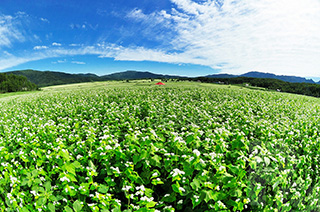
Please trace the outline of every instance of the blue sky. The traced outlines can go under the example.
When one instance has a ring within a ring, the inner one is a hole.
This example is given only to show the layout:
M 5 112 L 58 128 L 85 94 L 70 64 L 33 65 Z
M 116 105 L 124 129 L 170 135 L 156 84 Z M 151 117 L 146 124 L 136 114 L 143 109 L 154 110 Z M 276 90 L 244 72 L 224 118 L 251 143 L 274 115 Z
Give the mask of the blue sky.
M 251 71 L 259 71 L 272 73 L 316 78 L 320 76 L 320 2 L 316 0 L 307 0 L 303 1 L 293 0 L 142 0 L 70 0 L 66 1 L 58 0 L 1 0 L 0 7 L 0 71 L 27 69 L 62 71 L 72 73 L 94 73 L 101 75 L 128 70 L 150 71 L 156 73 L 196 76 L 217 73 L 241 74 Z

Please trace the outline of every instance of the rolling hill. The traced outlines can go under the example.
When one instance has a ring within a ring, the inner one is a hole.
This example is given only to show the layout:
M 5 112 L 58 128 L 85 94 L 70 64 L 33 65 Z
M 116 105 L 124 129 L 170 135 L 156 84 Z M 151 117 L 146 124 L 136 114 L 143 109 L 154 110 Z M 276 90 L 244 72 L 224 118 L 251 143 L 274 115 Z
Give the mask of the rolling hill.
M 8 74 L 21 75 L 27 77 L 30 81 L 34 83 L 40 87 L 65 84 L 85 82 L 101 81 L 112 80 L 125 80 L 142 79 L 146 79 L 167 78 L 165 79 L 174 78 L 181 78 L 180 76 L 176 76 L 156 74 L 149 72 L 129 71 L 114 73 L 107 75 L 99 76 L 91 73 L 85 74 L 73 74 L 61 72 L 49 71 L 40 71 L 34 70 L 28 69 L 30 70 L 20 70 L 18 71 L 4 72 Z
M 8 74 L 21 75 L 27 77 L 27 79 L 33 83 L 34 83 L 40 87 L 55 85 L 74 83 L 86 82 L 95 81 L 102 81 L 99 76 L 92 74 L 71 74 L 62 72 L 46 71 L 26 70 L 23 70 L 19 71 L 5 72 Z
M 301 77 L 294 76 L 278 75 L 273 74 L 253 71 L 254 72 L 250 72 L 240 75 L 222 74 L 218 74 L 208 75 L 204 77 L 213 78 L 226 78 L 243 77 L 262 78 L 268 78 L 281 80 L 286 82 L 297 83 L 315 83 L 312 79 L 308 79 Z
M 180 76 L 168 75 L 157 74 L 149 72 L 145 72 L 129 70 L 130 71 L 119 72 L 101 76 L 89 73 L 87 74 L 73 74 L 61 72 L 51 71 L 40 71 L 34 70 L 28 69 L 30 70 L 24 70 L 5 72 L 8 74 L 22 75 L 28 77 L 26 78 L 40 87 L 55 85 L 74 83 L 87 82 L 99 81 L 114 80 L 122 80 L 145 79 L 159 79 L 163 78 L 167 79 L 178 78 L 189 78 Z M 231 78 L 240 77 L 263 78 L 268 78 L 281 80 L 286 82 L 297 83 L 316 83 L 312 80 L 301 77 L 292 76 L 278 75 L 268 73 L 256 72 L 249 72 L 241 75 L 221 74 L 216 74 L 203 76 L 209 78 Z

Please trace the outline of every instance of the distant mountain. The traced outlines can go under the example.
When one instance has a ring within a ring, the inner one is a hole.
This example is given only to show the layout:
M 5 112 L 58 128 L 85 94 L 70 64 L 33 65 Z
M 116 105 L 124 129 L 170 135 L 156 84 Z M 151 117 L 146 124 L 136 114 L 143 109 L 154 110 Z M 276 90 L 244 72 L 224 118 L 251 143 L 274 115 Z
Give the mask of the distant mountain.
M 204 77 L 213 78 L 231 78 L 238 77 L 238 75 L 226 74 L 215 74 L 211 75 L 204 76 Z
M 295 83 L 315 83 L 312 79 L 308 79 L 301 77 L 294 76 L 278 75 L 273 74 L 269 73 L 257 72 L 250 72 L 240 75 L 221 74 L 208 75 L 204 77 L 215 78 L 226 78 L 243 77 L 262 78 L 269 78 L 276 79 L 288 82 Z
M 72 74 L 61 72 L 47 71 L 25 70 L 21 70 L 19 71 L 15 71 L 7 72 L 5 73 L 10 74 L 21 75 L 27 77 L 27 79 L 33 83 L 34 83 L 40 87 L 55 85 L 74 83 L 87 82 L 98 81 L 102 81 L 99 76 L 92 74 Z
M 145 79 L 155 79 L 164 78 L 168 79 L 173 78 L 188 78 L 186 77 L 168 75 L 156 74 L 149 72 L 145 72 L 129 70 L 130 71 L 119 72 L 101 76 L 89 73 L 87 74 L 73 74 L 61 72 L 48 71 L 24 70 L 15 71 L 7 72 L 5 73 L 25 76 L 30 81 L 40 87 L 65 84 L 87 82 L 99 81 L 114 80 L 122 80 Z M 312 80 L 301 77 L 292 76 L 278 75 L 268 73 L 256 72 L 249 72 L 241 75 L 221 74 L 216 74 L 203 76 L 209 78 L 230 78 L 241 77 L 264 78 L 269 78 L 276 79 L 288 82 L 297 83 L 316 83 Z
M 144 72 L 129 70 L 127 71 L 114 73 L 112 74 L 101 76 L 102 79 L 106 79 L 121 80 L 125 80 L 142 79 L 146 79 L 167 78 L 165 79 L 174 78 L 181 78 L 181 76 L 174 76 L 168 75 L 156 74 L 149 72 Z
M 142 79 L 146 79 L 167 78 L 165 79 L 174 78 L 181 78 L 180 76 L 176 76 L 156 74 L 149 72 L 130 71 L 120 72 L 102 76 L 98 76 L 90 73 L 86 74 L 73 74 L 61 72 L 49 71 L 42 71 L 32 70 L 24 70 L 5 72 L 8 74 L 21 75 L 27 77 L 28 80 L 34 83 L 40 87 L 55 85 L 86 82 L 100 81 L 113 80 L 123 80 Z
M 301 77 L 294 76 L 278 75 L 273 74 L 269 73 L 255 72 L 249 72 L 245 74 L 243 74 L 240 76 L 246 77 L 263 78 L 270 78 L 277 79 L 288 82 L 297 83 L 315 83 L 312 79 L 308 79 Z

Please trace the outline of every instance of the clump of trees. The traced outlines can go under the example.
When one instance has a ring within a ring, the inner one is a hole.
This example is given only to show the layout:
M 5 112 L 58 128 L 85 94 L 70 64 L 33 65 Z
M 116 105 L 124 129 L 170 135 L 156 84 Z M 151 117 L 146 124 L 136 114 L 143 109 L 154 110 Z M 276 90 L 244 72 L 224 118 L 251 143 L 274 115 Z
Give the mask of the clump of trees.
M 38 88 L 39 87 L 35 84 L 29 81 L 25 76 L 17 75 L 12 74 L 0 73 L 0 93 L 14 92 L 21 91 L 26 91 L 37 90 Z
M 224 78 L 214 78 L 200 77 L 196 77 L 198 78 L 194 78 L 180 79 L 183 80 L 188 80 L 205 82 L 209 83 L 232 84 L 245 84 L 247 83 L 253 86 L 265 88 L 269 90 L 279 91 L 283 92 L 299 94 L 305 95 L 309 96 L 320 97 L 320 85 L 318 84 L 304 83 L 294 83 L 286 82 L 281 80 L 269 78 L 258 78 L 246 77 Z

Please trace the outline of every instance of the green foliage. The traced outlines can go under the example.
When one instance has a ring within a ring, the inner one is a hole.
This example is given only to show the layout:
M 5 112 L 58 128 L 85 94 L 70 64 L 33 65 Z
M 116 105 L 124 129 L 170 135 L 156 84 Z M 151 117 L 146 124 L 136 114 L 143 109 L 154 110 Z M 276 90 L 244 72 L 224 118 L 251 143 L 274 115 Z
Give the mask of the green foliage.
M 156 87 L 148 86 L 115 88 L 103 86 L 83 89 L 55 90 L 20 97 L 3 99 L 0 103 L 0 211 L 71 211 L 207 211 L 319 211 L 320 182 L 318 165 L 320 161 L 318 128 L 320 107 L 318 99 L 285 94 L 224 87 Z
M 40 87 L 50 86 L 55 85 L 69 84 L 73 83 L 90 82 L 97 81 L 108 80 L 108 78 L 103 79 L 98 76 L 94 74 L 73 74 L 61 72 L 49 71 L 24 70 L 20 70 L 22 71 L 16 71 L 8 72 L 8 74 L 10 74 L 20 76 L 24 76 L 33 83 Z
M 165 80 L 168 78 L 176 78 L 179 76 L 171 76 L 167 75 L 155 74 L 149 72 L 129 71 L 122 72 L 110 74 L 102 76 L 98 76 L 94 74 L 73 74 L 61 72 L 49 71 L 24 70 L 23 70 L 18 71 L 6 72 L 9 74 L 19 75 L 27 77 L 30 81 L 40 87 L 50 86 L 55 85 L 59 85 L 75 83 L 88 82 L 102 81 L 111 80 L 125 80 L 129 83 L 129 80 L 140 79 L 155 79 L 164 78 Z
M 306 83 L 296 83 L 286 82 L 281 80 L 269 78 L 258 78 L 246 77 L 224 78 L 213 78 L 199 77 L 197 78 L 188 78 L 184 80 L 187 80 L 198 81 L 210 83 L 237 84 L 243 84 L 241 85 L 249 84 L 256 87 L 261 88 L 265 88 L 271 90 L 297 94 L 305 95 L 309 96 L 320 97 L 320 85 L 318 84 Z
M 23 91 L 27 91 L 36 90 L 37 88 L 37 86 L 33 83 L 27 80 L 27 78 L 23 76 L 19 76 L 11 74 L 0 73 L 0 93 L 12 92 Z

